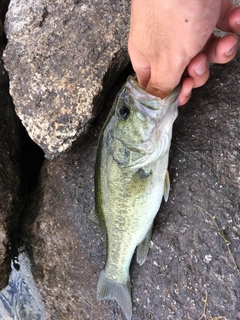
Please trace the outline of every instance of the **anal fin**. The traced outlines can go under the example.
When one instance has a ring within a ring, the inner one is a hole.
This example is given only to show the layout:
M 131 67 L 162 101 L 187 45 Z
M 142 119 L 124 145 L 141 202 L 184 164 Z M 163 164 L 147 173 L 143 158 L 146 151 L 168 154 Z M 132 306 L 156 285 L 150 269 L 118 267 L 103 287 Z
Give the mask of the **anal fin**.
M 151 226 L 145 237 L 141 243 L 137 246 L 136 260 L 139 265 L 142 265 L 146 260 L 148 253 L 150 245 L 150 242 L 152 237 L 152 233 L 153 225 L 151 225 Z

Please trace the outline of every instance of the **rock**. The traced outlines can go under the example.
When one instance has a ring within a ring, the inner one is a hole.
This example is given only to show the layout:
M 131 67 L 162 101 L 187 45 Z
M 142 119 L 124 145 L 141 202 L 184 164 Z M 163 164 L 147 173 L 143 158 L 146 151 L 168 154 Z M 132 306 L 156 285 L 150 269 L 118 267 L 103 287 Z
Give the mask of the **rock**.
M 195 91 L 189 103 L 180 109 L 180 114 L 175 124 L 169 166 L 171 185 L 169 201 L 162 206 L 156 220 L 150 251 L 147 260 L 143 266 L 137 265 L 134 257 L 131 268 L 133 307 L 133 320 L 142 319 L 200 319 L 205 310 L 205 318 L 222 316 L 228 319 L 239 319 L 240 283 L 239 271 L 240 263 L 239 247 L 240 237 L 239 195 L 239 179 L 240 147 L 239 143 L 240 125 L 239 121 L 240 111 L 239 85 L 240 79 L 240 52 L 237 58 L 226 66 L 217 65 L 212 67 L 212 76 L 204 87 Z M 94 205 L 93 184 L 93 170 L 99 133 L 99 125 L 94 125 L 83 140 L 78 140 L 72 149 L 51 162 L 46 160 L 42 169 L 37 190 L 30 203 L 24 219 L 24 232 L 31 259 L 33 263 L 32 271 L 40 291 L 49 319 L 96 319 L 101 320 L 124 319 L 122 312 L 115 301 L 96 301 L 96 287 L 99 275 L 105 260 L 105 236 L 102 229 L 89 220 L 89 215 Z
M 8 248 L 9 244 L 9 235 L 11 231 L 11 223 L 16 213 L 15 203 L 18 197 L 19 189 L 19 182 L 20 174 L 18 161 L 19 141 L 17 134 L 19 122 L 14 113 L 14 108 L 8 92 L 8 76 L 0 59 L 0 111 L 1 115 L 0 120 L 0 209 L 0 272 L 1 276 L 0 279 L 0 290 L 7 285 L 10 269 L 10 257 Z M 3 24 L 4 19 L 8 4 L 8 1 L 2 1 L 0 9 L 0 58 L 6 43 L 6 39 L 4 35 Z
M 39 168 L 40 163 L 36 162 L 36 158 L 40 161 L 43 157 L 36 145 L 30 140 L 22 126 L 20 121 L 15 112 L 13 103 L 9 91 L 9 78 L 1 59 L 3 51 L 7 42 L 3 28 L 5 16 L 8 6 L 10 0 L 2 0 L 0 8 L 0 115 L 1 113 L 0 122 L 0 276 L 0 290 L 7 286 L 11 265 L 10 260 L 17 254 L 18 238 L 18 230 L 20 217 L 22 209 L 26 200 L 26 196 L 29 189 L 33 186 L 37 173 L 36 168 Z M 34 162 L 34 171 L 32 170 Z
M 0 209 L 0 275 L 0 290 L 7 285 L 10 269 L 9 241 L 11 233 L 17 228 L 20 209 L 21 207 L 22 186 L 21 151 L 20 122 L 15 113 L 13 103 L 8 91 L 8 77 L 1 62 L 0 63 L 0 111 L 1 115 L 0 120 Z
M 102 319 L 103 315 L 111 314 L 109 307 L 97 303 L 95 290 L 99 272 L 104 262 L 104 233 L 99 227 L 89 221 L 89 214 L 93 207 L 93 172 L 99 128 L 93 126 L 84 140 L 80 140 L 71 150 L 52 161 L 45 160 L 40 176 L 38 187 L 27 210 L 24 220 L 25 239 L 33 264 L 32 269 L 35 280 L 41 293 L 43 302 L 49 319 L 94 319 Z
M 129 62 L 126 46 L 129 27 L 129 9 L 130 1 L 126 0 L 117 1 L 103 0 L 92 1 L 84 0 L 80 1 L 68 0 L 55 1 L 45 0 L 11 0 L 5 26 L 8 40 L 8 44 L 4 54 L 4 61 L 10 77 L 10 91 L 13 98 L 17 113 L 31 138 L 43 149 L 47 158 L 52 159 L 70 147 L 72 143 L 80 134 L 84 132 L 101 107 L 106 91 Z

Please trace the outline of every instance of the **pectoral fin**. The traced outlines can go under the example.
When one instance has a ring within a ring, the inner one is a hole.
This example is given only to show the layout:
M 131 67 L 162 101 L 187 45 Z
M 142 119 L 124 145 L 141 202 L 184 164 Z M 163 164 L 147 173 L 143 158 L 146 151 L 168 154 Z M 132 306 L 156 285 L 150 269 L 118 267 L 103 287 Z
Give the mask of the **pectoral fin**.
M 166 170 L 165 180 L 164 185 L 164 194 L 163 194 L 165 202 L 167 202 L 169 194 L 170 188 L 170 182 L 168 170 Z
M 145 262 L 148 254 L 150 243 L 152 237 L 152 233 L 153 225 L 151 225 L 151 226 L 145 237 L 142 242 L 138 245 L 137 250 L 137 254 L 136 259 L 138 264 L 141 265 Z
M 132 198 L 139 197 L 144 194 L 145 191 L 148 184 L 148 179 L 151 174 L 152 174 L 151 170 L 141 168 L 137 170 L 135 174 L 133 174 L 132 178 L 128 184 L 127 187 L 127 191 L 129 195 L 131 195 Z

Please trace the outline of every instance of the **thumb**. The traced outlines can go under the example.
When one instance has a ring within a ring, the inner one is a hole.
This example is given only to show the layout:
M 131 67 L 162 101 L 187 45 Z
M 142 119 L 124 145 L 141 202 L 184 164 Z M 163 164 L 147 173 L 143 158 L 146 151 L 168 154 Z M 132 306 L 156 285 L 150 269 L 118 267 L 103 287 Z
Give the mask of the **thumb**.
M 133 66 L 138 78 L 139 83 L 145 87 L 147 92 L 155 96 L 162 98 L 162 99 L 168 96 L 180 82 L 184 69 L 182 66 L 171 65 L 170 63 L 161 63 L 161 61 L 157 60 L 158 63 L 154 62 L 154 63 L 148 62 L 150 63 L 141 64 L 141 67 Z
M 168 82 L 163 80 L 167 78 L 163 76 L 158 77 L 156 72 L 152 74 L 150 64 L 148 67 L 147 64 L 143 67 L 143 66 L 140 67 L 133 64 L 133 68 L 136 74 L 139 84 L 143 86 L 147 92 L 155 96 L 162 98 L 162 99 L 169 95 L 173 90 L 178 83 L 171 85 L 167 87 L 166 84 L 168 84 Z
M 162 98 L 162 99 L 168 96 L 173 90 L 175 86 L 166 86 L 166 83 L 163 83 L 163 78 L 159 80 L 151 76 L 147 84 L 146 89 L 147 92 L 155 96 Z
M 175 65 L 171 67 L 173 68 L 168 67 L 169 63 L 161 63 L 158 58 L 157 61 L 159 63 L 153 63 L 146 58 L 143 54 L 136 50 L 129 38 L 128 47 L 129 54 L 132 64 L 132 66 L 136 74 L 139 84 L 145 88 L 147 92 L 157 97 L 164 98 L 170 94 L 180 81 L 181 76 L 183 72 L 178 72 L 177 73 L 178 69 Z
M 146 88 L 151 75 L 151 68 L 150 64 L 143 54 L 138 50 L 136 48 L 132 42 L 131 36 L 130 38 L 129 36 L 128 45 L 128 50 L 132 65 L 133 68 L 136 74 L 139 84 Z
M 150 66 L 142 67 L 137 67 L 133 65 L 133 68 L 136 74 L 139 84 L 145 88 L 147 88 L 151 74 L 151 70 Z

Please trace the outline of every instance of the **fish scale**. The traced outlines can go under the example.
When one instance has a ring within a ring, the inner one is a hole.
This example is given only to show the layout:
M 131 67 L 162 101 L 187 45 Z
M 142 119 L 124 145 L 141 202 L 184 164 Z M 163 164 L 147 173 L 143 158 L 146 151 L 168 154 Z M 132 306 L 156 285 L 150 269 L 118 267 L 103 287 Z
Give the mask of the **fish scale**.
M 177 100 L 180 88 L 176 88 L 171 95 L 164 99 L 157 98 L 145 92 L 133 78 L 129 77 L 127 81 L 116 97 L 114 104 L 100 136 L 95 169 L 95 210 L 98 217 L 103 224 L 106 232 L 107 244 L 107 257 L 105 267 L 100 274 L 97 289 L 97 299 L 115 299 L 121 307 L 127 320 L 132 318 L 132 306 L 130 286 L 129 267 L 135 250 L 137 247 L 137 262 L 142 265 L 146 259 L 151 238 L 153 221 L 159 209 L 163 196 L 167 201 L 169 190 L 169 179 L 167 169 L 173 122 L 177 116 Z

